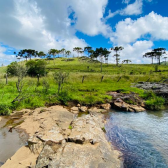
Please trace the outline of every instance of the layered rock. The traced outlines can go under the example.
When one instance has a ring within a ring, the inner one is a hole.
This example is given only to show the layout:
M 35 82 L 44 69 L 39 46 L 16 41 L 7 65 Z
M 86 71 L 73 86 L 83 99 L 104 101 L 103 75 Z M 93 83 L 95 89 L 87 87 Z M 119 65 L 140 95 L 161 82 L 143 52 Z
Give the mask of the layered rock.
M 145 111 L 143 99 L 140 98 L 137 94 L 133 93 L 127 94 L 115 92 L 109 92 L 108 94 L 112 96 L 113 98 L 111 103 L 113 108 L 115 108 L 119 110 L 130 112 L 141 112 Z
M 42 109 L 39 108 L 33 111 L 27 113 L 23 116 L 25 120 L 20 126 L 21 129 L 25 129 L 30 136 L 28 143 L 28 147 L 24 147 L 17 151 L 15 155 L 5 163 L 2 167 L 3 168 L 9 167 L 9 165 L 14 165 L 14 168 L 31 167 L 39 168 L 43 167 L 56 168 L 65 168 L 69 167 L 76 168 L 96 168 L 100 167 L 117 168 L 122 166 L 122 163 L 119 159 L 120 153 L 112 149 L 110 144 L 107 141 L 102 129 L 104 127 L 101 114 L 88 115 L 78 118 L 74 118 L 74 114 L 65 109 L 60 106 L 56 106 Z M 25 154 L 21 153 L 25 150 Z M 24 157 L 26 153 L 27 157 Z
M 151 90 L 155 93 L 160 96 L 162 96 L 166 98 L 168 98 L 168 84 L 162 83 L 156 83 L 144 82 L 140 82 L 134 86 L 136 86 L 136 87 L 144 89 L 149 91 L 150 90 Z

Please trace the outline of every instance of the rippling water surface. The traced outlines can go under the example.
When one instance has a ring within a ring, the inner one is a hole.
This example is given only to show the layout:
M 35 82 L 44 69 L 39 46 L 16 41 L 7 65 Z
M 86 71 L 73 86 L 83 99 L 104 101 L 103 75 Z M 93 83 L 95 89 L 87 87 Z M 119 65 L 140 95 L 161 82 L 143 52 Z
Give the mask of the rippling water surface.
M 124 168 L 168 168 L 168 110 L 157 112 L 149 112 L 133 113 L 115 112 L 111 112 L 106 127 L 107 136 L 114 146 L 118 149 L 123 153 L 124 163 Z

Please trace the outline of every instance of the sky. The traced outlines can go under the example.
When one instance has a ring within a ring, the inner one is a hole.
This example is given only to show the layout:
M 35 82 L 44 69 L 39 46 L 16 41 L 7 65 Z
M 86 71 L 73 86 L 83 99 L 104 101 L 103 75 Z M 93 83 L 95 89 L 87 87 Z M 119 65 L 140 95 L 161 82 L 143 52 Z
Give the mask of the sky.
M 7 65 L 17 60 L 13 52 L 25 49 L 33 49 L 47 53 L 50 48 L 60 49 L 64 48 L 68 50 L 72 51 L 72 55 L 76 56 L 77 54 L 73 52 L 73 47 L 83 47 L 90 46 L 94 49 L 101 47 L 109 49 L 113 47 L 118 46 L 123 46 L 124 48 L 120 53 L 120 60 L 129 59 L 134 63 L 138 63 L 147 64 L 151 63 L 151 60 L 147 58 L 143 58 L 144 53 L 148 52 L 155 48 L 162 47 L 166 48 L 168 51 L 168 14 L 167 10 L 168 4 L 168 0 L 0 0 L 0 65 Z M 109 58 L 109 62 L 115 63 L 114 53 L 112 51 Z

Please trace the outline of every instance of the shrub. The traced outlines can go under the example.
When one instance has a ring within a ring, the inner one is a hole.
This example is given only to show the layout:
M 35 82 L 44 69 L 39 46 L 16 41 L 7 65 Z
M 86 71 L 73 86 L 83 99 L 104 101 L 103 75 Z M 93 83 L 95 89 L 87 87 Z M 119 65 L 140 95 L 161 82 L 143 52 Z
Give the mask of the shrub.
M 67 105 L 67 102 L 71 100 L 71 98 L 69 94 L 67 93 L 69 92 L 64 91 L 62 93 L 61 91 L 58 95 L 58 100 L 62 103 L 60 104 Z
M 43 60 L 34 61 L 36 60 L 31 60 L 26 63 L 27 70 L 27 74 L 30 76 L 37 76 L 39 73 L 40 76 L 44 76 L 47 72 L 46 71 L 46 62 Z
M 0 106 L 0 115 L 9 115 L 11 111 L 10 109 L 10 105 L 4 104 L 1 103 Z
M 145 103 L 145 104 L 148 109 L 155 110 L 159 110 L 164 108 L 164 104 L 165 102 L 164 98 L 157 96 L 156 95 L 153 91 L 146 91 L 142 97 L 146 100 Z

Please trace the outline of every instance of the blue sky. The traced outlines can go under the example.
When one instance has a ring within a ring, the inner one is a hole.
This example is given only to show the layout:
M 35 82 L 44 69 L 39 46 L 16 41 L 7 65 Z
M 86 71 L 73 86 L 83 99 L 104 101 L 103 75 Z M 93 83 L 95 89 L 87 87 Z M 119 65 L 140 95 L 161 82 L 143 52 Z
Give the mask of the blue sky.
M 16 60 L 16 59 L 12 52 L 27 48 L 31 48 L 39 51 L 43 51 L 47 53 L 49 49 L 54 48 L 59 49 L 64 48 L 71 51 L 73 56 L 77 54 L 72 52 L 74 47 L 79 47 L 92 46 L 94 49 L 98 47 L 104 47 L 109 49 L 115 46 L 123 46 L 124 50 L 120 52 L 121 57 L 121 61 L 125 59 L 130 59 L 134 63 L 150 63 L 151 59 L 146 59 L 142 57 L 144 53 L 150 51 L 154 48 L 163 47 L 168 50 L 168 14 L 167 10 L 168 2 L 167 0 L 101 0 L 60 0 L 7 0 L 3 1 L 0 1 L 0 19 L 1 23 L 0 30 L 0 65 L 3 64 L 7 65 L 11 62 Z M 113 53 L 110 54 L 110 62 L 114 63 Z

